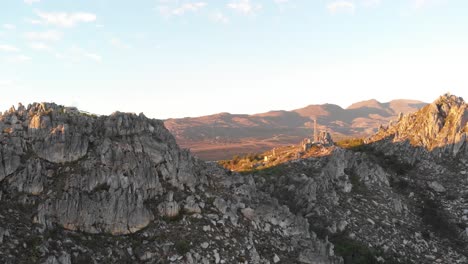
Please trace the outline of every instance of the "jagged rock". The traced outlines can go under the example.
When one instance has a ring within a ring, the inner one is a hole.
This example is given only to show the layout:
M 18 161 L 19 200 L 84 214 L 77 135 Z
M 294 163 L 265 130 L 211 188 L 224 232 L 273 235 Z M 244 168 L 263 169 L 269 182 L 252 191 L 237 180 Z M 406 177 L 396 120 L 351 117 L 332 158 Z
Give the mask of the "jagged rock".
M 185 201 L 184 208 L 185 212 L 189 213 L 190 214 L 199 214 L 202 212 L 200 206 L 196 203 L 195 198 L 194 196 L 188 196 Z
M 223 214 L 225 214 L 227 212 L 228 206 L 227 202 L 222 198 L 218 197 L 214 200 L 213 205 Z
M 403 209 L 403 207 L 402 203 L 400 199 L 392 199 L 393 203 L 394 209 L 396 213 L 402 213 Z
M 173 199 L 173 192 L 169 192 L 168 194 L 165 202 L 158 205 L 158 210 L 161 216 L 171 218 L 177 217 L 179 215 L 180 209 L 179 204 L 175 201 Z
M 325 263 L 342 263 L 342 259 L 327 251 L 327 244 L 310 231 L 307 219 L 292 213 L 289 208 L 258 189 L 252 176 L 232 176 L 215 164 L 201 162 L 185 150 L 180 149 L 161 121 L 146 118 L 143 114 L 137 115 L 116 112 L 109 116 L 98 116 L 54 104 L 43 103 L 19 107 L 0 116 L 0 127 L 3 132 L 0 136 L 0 181 L 1 185 L 0 224 L 5 230 L 1 238 L 12 243 L 0 243 L 0 258 L 5 264 L 24 263 L 67 264 L 74 263 L 146 263 L 154 260 L 190 263 L 235 263 L 241 256 L 247 263 L 267 263 L 274 255 L 286 263 L 293 263 L 304 249 L 308 249 Z M 243 216 L 250 217 L 252 221 L 244 221 Z M 273 252 L 274 247 L 282 250 Z
M 468 130 L 468 109 L 467 105 L 462 98 L 449 94 L 445 94 L 432 103 L 424 107 L 415 113 L 406 115 L 399 120 L 388 127 L 385 131 L 381 131 L 367 140 L 368 143 L 380 141 L 386 139 L 392 139 L 393 143 L 397 142 L 402 143 L 407 142 L 413 146 L 423 147 L 437 155 L 444 155 L 455 156 L 459 153 L 468 154 L 467 134 Z
M 318 256 L 311 250 L 307 249 L 307 250 L 302 251 L 299 256 L 298 261 L 299 263 L 310 264 L 324 264 L 328 263 L 328 261 L 320 256 Z
M 4 238 L 7 236 L 8 232 L 7 230 L 6 230 L 2 227 L 0 227 L 0 244 L 4 242 Z
M 346 228 L 348 226 L 348 222 L 344 220 L 343 220 L 339 222 L 337 226 L 337 228 L 339 232 L 343 232 Z
M 62 253 L 58 259 L 54 256 L 49 256 L 45 262 L 42 264 L 71 264 L 71 258 L 69 254 L 65 252 L 62 252 Z
M 280 262 L 280 258 L 275 254 L 274 253 L 273 262 L 276 263 Z
M 0 181 L 4 179 L 6 176 L 10 175 L 16 171 L 20 165 L 20 157 L 23 153 L 23 147 L 24 143 L 22 139 L 15 137 L 7 137 L 2 139 L 0 147 Z
M 332 138 L 330 133 L 326 131 L 321 131 L 323 132 L 319 133 L 318 140 L 319 143 L 325 146 L 333 146 L 334 144 L 334 142 Z
M 43 176 L 42 166 L 40 160 L 34 160 L 29 163 L 22 171 L 18 172 L 16 177 L 9 178 L 9 184 L 20 192 L 24 192 L 29 193 L 34 195 L 38 195 L 42 192 L 44 188 L 44 184 L 46 180 Z
M 437 192 L 445 192 L 446 190 L 441 184 L 435 181 L 431 182 L 428 185 L 430 188 Z
M 243 208 L 245 209 L 241 209 L 241 212 L 245 218 L 249 220 L 253 220 L 255 215 L 255 211 L 251 208 Z

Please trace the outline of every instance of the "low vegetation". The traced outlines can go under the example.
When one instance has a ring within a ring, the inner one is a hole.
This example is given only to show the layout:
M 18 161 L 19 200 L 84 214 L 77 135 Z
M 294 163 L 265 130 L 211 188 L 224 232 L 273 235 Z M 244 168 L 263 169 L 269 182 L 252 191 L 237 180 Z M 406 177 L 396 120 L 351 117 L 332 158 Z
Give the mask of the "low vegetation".
M 291 145 L 289 146 L 279 147 L 263 153 L 251 153 L 244 156 L 235 155 L 231 160 L 224 160 L 218 161 L 219 164 L 227 169 L 243 173 L 249 173 L 258 172 L 286 163 L 286 162 L 301 158 L 317 157 L 331 154 L 330 153 L 333 148 L 314 145 L 309 148 L 305 151 L 302 145 Z
M 190 242 L 186 240 L 182 239 L 184 240 L 180 240 L 175 243 L 175 248 L 178 254 L 183 255 L 190 251 Z
M 244 156 L 235 155 L 231 160 L 222 160 L 218 162 L 220 165 L 232 171 L 245 172 L 251 171 L 262 165 L 261 163 L 264 161 L 264 157 L 260 154 L 255 154 L 251 153 Z
M 335 253 L 340 256 L 342 256 L 344 260 L 344 264 L 372 264 L 383 263 L 377 259 L 378 257 L 384 255 L 380 250 L 368 247 L 362 243 L 348 238 L 342 235 L 337 235 L 330 238 L 331 242 L 335 245 Z M 391 264 L 396 263 L 400 263 L 392 259 L 389 259 L 389 257 L 385 257 L 385 263 L 389 263 Z
M 340 141 L 336 142 L 336 145 L 342 148 L 354 150 L 358 150 L 364 146 L 364 139 L 362 138 L 348 138 Z

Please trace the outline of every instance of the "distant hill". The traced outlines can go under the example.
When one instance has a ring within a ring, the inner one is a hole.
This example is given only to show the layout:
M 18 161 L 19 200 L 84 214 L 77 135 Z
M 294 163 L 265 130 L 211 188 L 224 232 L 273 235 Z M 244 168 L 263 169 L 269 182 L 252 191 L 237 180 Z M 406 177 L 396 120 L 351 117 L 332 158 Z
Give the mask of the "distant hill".
M 264 151 L 276 146 L 296 144 L 305 137 L 312 135 L 313 120 L 317 119 L 319 129 L 329 131 L 335 139 L 349 137 L 366 136 L 376 132 L 380 124 L 386 124 L 391 120 L 397 117 L 400 112 L 407 113 L 416 111 L 427 104 L 421 101 L 409 100 L 393 100 L 384 104 L 374 99 L 353 104 L 345 109 L 335 104 L 311 105 L 291 111 L 280 110 L 251 115 L 223 113 L 193 118 L 169 119 L 165 121 L 165 125 L 174 135 L 178 143 L 185 148 L 190 148 L 193 153 L 206 160 L 216 160 L 230 158 L 236 154 L 241 154 Z

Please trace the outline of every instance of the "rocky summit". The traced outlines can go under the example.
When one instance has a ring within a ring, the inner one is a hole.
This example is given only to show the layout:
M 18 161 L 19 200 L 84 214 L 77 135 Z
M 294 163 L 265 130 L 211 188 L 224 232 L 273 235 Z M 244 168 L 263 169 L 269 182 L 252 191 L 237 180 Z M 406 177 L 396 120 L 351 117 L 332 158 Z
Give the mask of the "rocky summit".
M 253 165 L 241 173 L 228 170 L 212 162 L 203 162 L 178 146 L 174 138 L 161 121 L 139 115 L 117 112 L 109 116 L 96 116 L 74 108 L 48 103 L 14 107 L 0 115 L 0 263 L 80 264 L 90 263 L 272 263 L 338 264 L 359 263 L 468 263 L 468 108 L 462 98 L 447 94 L 413 114 L 402 114 L 372 136 L 348 147 L 338 147 L 327 134 L 327 144 L 310 141 L 296 147 L 275 150 L 249 161 Z M 240 159 L 223 163 L 238 167 Z
M 306 218 L 292 213 L 288 207 L 257 187 L 253 177 L 229 173 L 215 164 L 201 162 L 177 146 L 174 138 L 159 120 L 149 119 L 142 114 L 138 115 L 117 112 L 109 116 L 96 116 L 71 108 L 49 103 L 36 103 L 28 106 L 13 107 L 0 116 L 0 254 L 0 262 L 5 264 L 30 263 L 59 264 L 82 263 L 336 263 L 343 263 L 343 258 L 334 255 L 333 245 L 325 239 L 320 239 L 310 229 L 310 224 Z

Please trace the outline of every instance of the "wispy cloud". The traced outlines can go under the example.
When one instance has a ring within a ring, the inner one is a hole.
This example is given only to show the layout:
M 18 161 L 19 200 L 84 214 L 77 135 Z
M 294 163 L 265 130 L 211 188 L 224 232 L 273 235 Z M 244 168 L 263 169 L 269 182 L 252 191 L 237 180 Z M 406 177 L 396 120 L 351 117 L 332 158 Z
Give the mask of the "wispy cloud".
M 424 8 L 438 5 L 443 4 L 449 2 L 446 0 L 411 0 L 411 4 L 413 8 L 417 9 L 421 9 Z
M 10 24 L 6 23 L 8 24 L 3 24 L 2 27 L 7 30 L 12 30 L 16 29 L 16 26 L 12 24 Z
M 368 7 L 374 7 L 380 5 L 382 2 L 382 0 L 362 0 L 361 2 L 363 6 Z
M 88 23 L 96 21 L 97 17 L 96 15 L 92 13 L 78 12 L 74 13 L 58 12 L 48 12 L 36 11 L 37 16 L 41 19 L 39 21 L 33 20 L 37 23 L 57 26 L 62 27 L 72 27 L 80 23 Z
M 274 0 L 275 3 L 280 4 L 286 3 L 290 1 L 288 0 Z
M 70 49 L 64 53 L 57 53 L 55 54 L 56 58 L 73 62 L 80 62 L 84 60 L 84 59 L 89 60 L 100 63 L 103 59 L 102 56 L 96 53 L 90 52 L 83 49 L 75 46 Z
M 29 44 L 30 48 L 34 50 L 43 51 L 50 51 L 51 49 L 48 45 L 42 42 L 33 42 Z
M 197 12 L 201 9 L 206 7 L 208 4 L 205 2 L 190 2 L 181 4 L 180 5 L 178 1 L 164 0 L 160 0 L 159 2 L 160 4 L 157 8 L 160 14 L 165 17 L 177 16 L 181 16 L 187 13 L 192 12 Z
M 40 0 L 24 0 L 24 2 L 31 5 L 31 4 L 36 3 L 42 1 Z
M 14 56 L 9 58 L 8 61 L 10 62 L 17 63 L 21 63 L 31 61 L 32 59 L 31 57 L 21 54 L 20 55 Z
M 0 44 L 0 51 L 5 52 L 16 52 L 20 51 L 20 49 L 14 46 L 2 44 Z
M 355 5 L 354 3 L 350 1 L 341 0 L 339 1 L 335 1 L 327 5 L 327 8 L 329 12 L 333 14 L 341 12 L 352 13 L 354 13 L 355 9 Z
M 14 81 L 10 80 L 4 80 L 0 79 L 0 87 L 9 87 L 13 85 L 14 83 Z
M 102 62 L 102 56 L 98 54 L 94 53 L 90 53 L 86 52 L 82 54 L 85 55 L 83 56 L 89 59 L 93 60 L 97 62 Z
M 190 12 L 195 12 L 204 7 L 207 5 L 205 2 L 198 2 L 194 3 L 188 3 L 184 4 L 177 8 L 171 11 L 175 15 L 182 15 L 187 12 L 192 11 Z
M 413 7 L 418 8 L 418 9 L 423 7 L 427 5 L 429 5 L 427 4 L 431 1 L 425 0 L 412 0 Z
M 35 32 L 28 32 L 24 34 L 24 37 L 29 40 L 42 41 L 57 41 L 61 39 L 62 37 L 62 33 L 58 31 L 52 30 L 47 30 L 49 31 Z
M 255 4 L 253 3 L 249 0 L 235 0 L 228 4 L 227 7 L 235 11 L 243 14 L 246 15 L 254 14 L 254 13 L 262 8 L 263 7 L 259 4 Z
M 225 24 L 229 23 L 229 21 L 228 17 L 223 14 L 222 12 L 218 11 L 216 12 L 215 12 L 211 15 L 211 19 L 215 22 Z
M 129 49 L 130 47 L 129 45 L 121 41 L 121 40 L 117 38 L 113 38 L 109 41 L 112 46 L 123 49 Z

